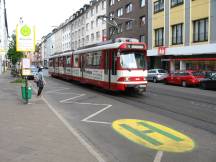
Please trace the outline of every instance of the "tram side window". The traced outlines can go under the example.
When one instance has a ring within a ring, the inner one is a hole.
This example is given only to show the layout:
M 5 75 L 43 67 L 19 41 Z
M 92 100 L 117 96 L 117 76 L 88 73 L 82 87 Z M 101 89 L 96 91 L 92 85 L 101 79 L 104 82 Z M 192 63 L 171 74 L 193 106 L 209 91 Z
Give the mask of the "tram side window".
M 112 52 L 112 75 L 116 75 L 117 73 L 117 68 L 116 70 L 117 64 L 117 53 L 116 52 Z
M 79 55 L 74 55 L 74 58 L 73 63 L 74 67 L 78 67 L 79 65 Z
M 92 65 L 95 67 L 99 67 L 101 58 L 101 53 L 97 52 L 98 53 L 94 53 L 93 56 L 92 61 Z
M 86 64 L 86 68 L 87 67 L 99 68 L 100 64 L 101 57 L 101 53 L 100 52 L 96 52 L 94 53 L 89 53 L 85 55 Z
M 67 56 L 66 61 L 66 65 L 69 66 L 70 64 L 71 57 L 69 56 Z

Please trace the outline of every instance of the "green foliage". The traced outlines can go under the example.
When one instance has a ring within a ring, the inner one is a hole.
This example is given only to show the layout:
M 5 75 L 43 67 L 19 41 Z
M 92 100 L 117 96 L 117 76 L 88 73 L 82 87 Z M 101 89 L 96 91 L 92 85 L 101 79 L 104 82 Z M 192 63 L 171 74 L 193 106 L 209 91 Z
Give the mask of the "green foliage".
M 14 34 L 12 34 L 11 38 L 12 38 L 9 44 L 9 48 L 7 54 L 8 57 L 11 61 L 13 65 L 14 65 L 23 58 L 24 55 L 23 52 L 17 52 L 16 49 L 16 35 Z

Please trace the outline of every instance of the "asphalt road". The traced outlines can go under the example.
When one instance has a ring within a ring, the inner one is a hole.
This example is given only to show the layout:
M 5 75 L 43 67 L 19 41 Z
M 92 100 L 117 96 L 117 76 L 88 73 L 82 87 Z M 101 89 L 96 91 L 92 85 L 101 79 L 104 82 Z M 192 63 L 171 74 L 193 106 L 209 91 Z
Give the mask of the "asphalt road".
M 47 78 L 47 83 L 44 92 L 44 97 L 51 106 L 71 125 L 90 143 L 101 153 L 107 162 L 114 162 L 118 161 L 123 162 L 204 162 L 216 162 L 216 156 L 215 152 L 216 148 L 216 91 L 207 91 L 192 87 L 186 88 L 175 86 L 165 85 L 161 83 L 149 83 L 147 91 L 143 96 L 139 96 L 130 94 L 115 94 L 93 87 L 65 81 L 53 78 Z

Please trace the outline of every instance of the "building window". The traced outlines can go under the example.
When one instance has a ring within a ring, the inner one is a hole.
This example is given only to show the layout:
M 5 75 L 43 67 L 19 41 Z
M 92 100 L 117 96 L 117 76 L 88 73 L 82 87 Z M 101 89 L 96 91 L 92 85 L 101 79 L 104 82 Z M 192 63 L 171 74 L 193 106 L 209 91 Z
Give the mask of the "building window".
M 142 42 L 146 42 L 146 40 L 144 39 L 146 39 L 145 36 L 146 35 L 140 35 L 140 40 L 138 41 Z
M 112 12 L 110 13 L 109 14 L 110 19 L 111 21 L 114 16 L 114 13 Z
M 114 5 L 115 1 L 116 0 L 110 0 L 109 3 L 110 6 Z
M 126 13 L 128 13 L 132 12 L 132 3 L 128 3 L 130 4 L 127 4 L 125 8 L 126 8 Z
M 91 21 L 91 29 L 95 28 L 94 27 L 94 21 Z
M 128 30 L 132 29 L 132 21 L 127 21 L 126 24 L 126 30 Z
M 145 5 L 145 0 L 140 0 L 140 7 L 144 7 Z
M 102 35 L 103 37 L 106 36 L 106 29 L 102 30 Z
M 109 36 L 111 36 L 115 33 L 112 32 L 114 32 L 113 27 L 110 27 L 109 30 Z
M 171 7 L 173 7 L 183 4 L 183 0 L 171 0 Z
M 93 43 L 94 39 L 94 34 L 92 32 L 91 36 L 91 40 Z
M 119 8 L 117 11 L 117 16 L 119 17 L 123 15 L 123 8 Z
M 94 9 L 92 7 L 91 11 L 91 15 L 92 17 L 94 13 Z
M 172 45 L 182 44 L 183 42 L 183 24 L 176 24 L 178 25 L 173 25 L 172 28 Z
M 96 15 L 98 13 L 98 9 L 99 5 L 97 5 L 96 8 Z
M 86 43 L 90 42 L 89 41 L 89 35 L 87 35 L 86 38 Z
M 156 0 L 158 1 L 154 2 L 154 13 L 156 13 L 164 10 L 164 0 Z
M 144 26 L 146 22 L 144 21 L 146 21 L 146 17 L 145 16 L 141 16 L 143 17 L 140 17 L 140 26 Z
M 89 29 L 89 23 L 87 23 L 86 26 L 86 31 L 90 30 Z
M 100 40 L 100 32 L 96 32 L 96 39 L 99 40 Z
M 163 46 L 163 44 L 164 40 L 163 42 L 164 36 L 164 28 L 158 28 L 160 29 L 155 29 L 155 47 L 162 46 Z
M 105 8 L 105 0 L 103 0 L 102 3 L 102 10 L 106 9 Z
M 119 34 L 123 32 L 123 25 L 122 24 L 118 24 L 118 32 Z
M 206 19 L 202 19 L 194 21 L 193 22 L 193 41 L 196 42 L 208 41 L 208 18 L 204 18 Z

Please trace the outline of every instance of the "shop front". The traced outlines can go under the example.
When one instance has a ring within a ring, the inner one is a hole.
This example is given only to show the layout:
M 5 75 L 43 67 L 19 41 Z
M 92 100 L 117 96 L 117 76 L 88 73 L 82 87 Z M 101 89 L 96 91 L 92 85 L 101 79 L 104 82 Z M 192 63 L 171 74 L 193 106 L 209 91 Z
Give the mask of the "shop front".
M 156 49 L 148 50 L 147 54 L 150 58 L 150 62 L 151 68 L 162 68 L 169 71 L 170 72 L 172 72 L 180 70 L 189 70 L 210 71 L 216 71 L 216 44 L 208 44 L 204 45 L 199 45 L 189 46 L 165 48 L 163 54 L 159 53 L 160 50 Z

